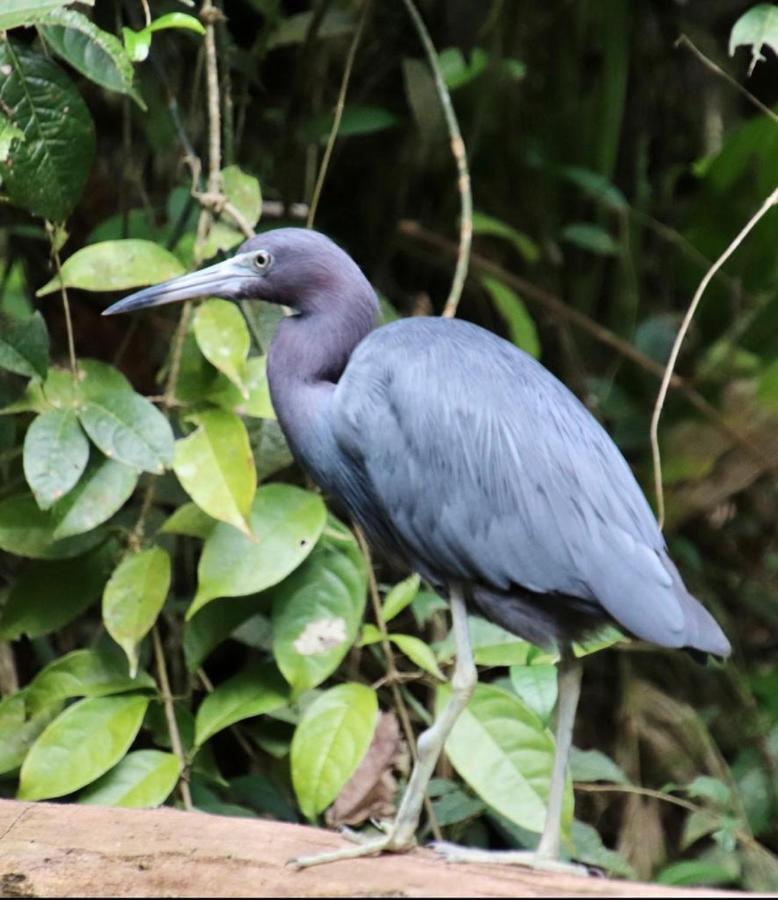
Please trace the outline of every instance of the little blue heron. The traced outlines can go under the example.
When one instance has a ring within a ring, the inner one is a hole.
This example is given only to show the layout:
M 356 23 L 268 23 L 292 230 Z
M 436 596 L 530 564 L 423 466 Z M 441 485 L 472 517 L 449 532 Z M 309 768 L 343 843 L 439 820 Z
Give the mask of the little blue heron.
M 133 294 L 104 311 L 112 314 L 203 296 L 266 301 L 291 307 L 293 314 L 281 322 L 269 348 L 267 371 L 274 409 L 293 454 L 325 492 L 338 499 L 384 556 L 419 573 L 451 605 L 456 651 L 450 702 L 418 742 L 418 757 L 395 821 L 383 836 L 358 847 L 297 861 L 300 865 L 412 847 L 425 791 L 452 725 L 471 697 L 477 681 L 465 613 L 469 608 L 526 640 L 560 647 L 560 682 L 555 756 L 545 825 L 537 853 L 521 859 L 541 866 L 558 859 L 565 772 L 582 675 L 570 644 L 613 622 L 632 636 L 663 646 L 725 657 L 731 646 L 713 618 L 686 589 L 646 500 L 616 445 L 579 400 L 535 359 L 496 335 L 467 322 L 428 317 L 407 318 L 376 328 L 378 305 L 374 290 L 356 263 L 330 239 L 314 231 L 286 227 L 250 238 L 231 259 Z

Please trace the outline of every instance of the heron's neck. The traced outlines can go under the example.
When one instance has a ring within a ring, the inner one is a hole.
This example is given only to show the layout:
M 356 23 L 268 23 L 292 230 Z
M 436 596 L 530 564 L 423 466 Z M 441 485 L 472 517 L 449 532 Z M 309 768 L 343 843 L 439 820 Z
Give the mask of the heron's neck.
M 333 393 L 354 349 L 375 325 L 375 310 L 368 306 L 361 309 L 343 309 L 335 307 L 288 317 L 280 323 L 269 350 L 267 372 L 272 401 L 281 427 L 295 457 L 323 487 L 329 488 L 329 475 L 323 468 L 334 454 L 328 452 L 333 440 L 329 413 Z

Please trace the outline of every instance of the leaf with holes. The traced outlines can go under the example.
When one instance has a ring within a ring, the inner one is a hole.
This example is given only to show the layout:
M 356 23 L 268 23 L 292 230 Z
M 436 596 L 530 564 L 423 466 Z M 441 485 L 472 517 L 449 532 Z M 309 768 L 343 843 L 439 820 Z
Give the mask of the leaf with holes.
M 30 317 L 23 319 L 14 319 L 4 315 L 0 316 L 0 368 L 25 376 L 45 378 L 49 363 L 49 338 L 45 323 L 40 313 L 36 312 Z
M 356 770 L 370 746 L 378 720 L 378 703 L 375 691 L 361 684 L 347 683 L 333 688 L 320 695 L 305 711 L 294 735 L 291 747 L 291 769 L 293 786 L 302 812 L 309 819 L 313 819 L 332 803 Z
M 67 708 L 40 735 L 31 748 L 22 766 L 18 796 L 19 800 L 38 800 L 59 797 L 72 793 L 97 779 L 122 759 L 134 740 L 141 726 L 149 701 L 148 695 L 130 695 L 84 699 Z
M 252 535 L 251 539 L 230 525 L 218 523 L 205 542 L 198 569 L 198 591 L 186 615 L 190 618 L 207 603 L 219 597 L 244 596 L 272 587 L 296 569 L 310 553 L 320 536 L 326 522 L 326 508 L 320 496 L 291 485 L 273 484 L 261 487 L 257 492 L 249 518 Z
M 213 518 L 234 526 L 250 536 L 251 531 L 247 520 L 256 491 L 256 470 L 246 428 L 239 416 L 226 410 L 213 409 L 202 412 L 193 417 L 198 426 L 194 433 L 176 441 L 173 468 L 182 486 L 204 512 Z
M 154 547 L 125 557 L 117 567 L 107 584 L 103 595 L 102 616 L 107 631 L 122 648 L 127 656 L 131 677 L 137 674 L 139 644 L 154 625 L 167 597 L 171 578 L 171 568 L 170 559 L 166 551 L 158 547 Z
M 131 808 L 154 808 L 160 806 L 173 791 L 181 773 L 181 763 L 174 754 L 155 750 L 140 750 L 128 753 L 119 763 L 87 788 L 78 797 L 78 803 Z
M 146 398 L 134 393 L 107 391 L 101 394 L 96 394 L 79 407 L 78 414 L 82 425 L 91 439 L 106 456 L 132 467 L 160 475 L 172 462 L 174 453 L 174 438 L 169 422 Z
M 48 411 L 38 416 L 29 427 L 24 439 L 23 464 L 25 476 L 40 508 L 45 511 L 75 486 L 85 469 L 89 458 L 89 443 L 80 426 L 75 411 L 62 409 Z
M 62 264 L 61 277 L 57 275 L 36 292 L 36 296 L 41 297 L 59 290 L 62 285 L 89 291 L 119 291 L 158 283 L 182 275 L 185 270 L 180 261 L 169 251 L 152 241 L 136 239 L 106 241 L 89 245 L 77 251 Z
M 240 391 L 244 398 L 248 398 L 248 390 L 245 384 L 247 358 L 250 345 L 250 336 L 244 319 L 238 308 L 230 302 L 219 299 L 213 299 L 205 302 L 199 306 L 194 318 L 194 333 L 199 347 L 206 359 L 229 379 Z
M 195 721 L 195 746 L 200 746 L 216 733 L 239 721 L 273 711 L 287 705 L 289 701 L 289 689 L 273 664 L 250 664 L 237 675 L 223 682 L 201 702 Z
M 0 106 L 14 125 L 24 133 L 24 139 L 13 142 L 7 159 L 0 163 L 0 173 L 5 191 L 13 203 L 34 214 L 55 221 L 65 220 L 79 199 L 91 166 L 95 148 L 94 126 L 88 109 L 76 88 L 61 68 L 35 49 L 7 39 L 0 43 L 0 71 L 5 73 L 0 80 Z

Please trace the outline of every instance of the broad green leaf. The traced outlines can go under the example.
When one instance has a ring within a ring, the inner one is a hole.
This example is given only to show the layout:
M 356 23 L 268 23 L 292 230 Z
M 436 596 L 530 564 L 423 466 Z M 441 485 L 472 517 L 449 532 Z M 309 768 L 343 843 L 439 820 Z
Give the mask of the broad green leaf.
M 86 556 L 65 560 L 30 563 L 15 580 L 0 614 L 0 638 L 15 640 L 23 634 L 33 638 L 58 630 L 83 612 L 98 599 L 110 572 L 116 549 L 109 544 L 96 549 Z
M 516 825 L 533 832 L 541 832 L 544 825 L 554 754 L 554 740 L 540 720 L 521 700 L 494 686 L 479 684 L 468 706 L 457 720 L 446 743 L 446 752 L 457 772 L 483 800 Z M 573 801 L 571 784 L 568 784 L 564 800 L 563 829 L 568 832 L 572 818 Z M 436 705 L 439 714 L 450 695 L 450 686 L 444 685 L 438 688 Z
M 273 711 L 288 704 L 289 700 L 288 688 L 273 664 L 250 664 L 242 672 L 222 683 L 203 700 L 197 712 L 195 722 L 195 745 L 200 746 L 216 733 L 239 721 Z
M 48 509 L 75 486 L 85 469 L 89 458 L 89 443 L 80 426 L 75 411 L 62 409 L 48 411 L 38 416 L 29 427 L 25 436 L 23 458 L 23 466 L 26 479 L 41 509 Z
M 496 307 L 508 326 L 511 339 L 517 346 L 534 357 L 539 358 L 541 348 L 535 324 L 528 312 L 524 303 L 515 291 L 500 281 L 490 277 L 483 277 L 482 282 L 489 293 Z
M 537 714 L 544 723 L 548 722 L 557 700 L 557 671 L 554 665 L 520 665 L 510 667 L 510 674 L 511 684 L 515 692 L 530 709 Z
M 209 516 L 196 503 L 190 502 L 182 505 L 165 521 L 160 530 L 164 533 L 178 534 L 205 540 L 217 524 L 217 520 Z
M 732 795 L 730 787 L 719 779 L 709 776 L 699 775 L 684 789 L 691 798 L 709 800 L 713 805 L 725 811 L 732 807 Z
M 671 864 L 658 873 L 656 879 L 659 885 L 690 886 L 704 886 L 727 885 L 737 881 L 739 874 L 739 861 L 736 854 L 731 854 L 731 865 L 718 864 L 705 859 L 696 859 L 684 860 Z
M 122 648 L 127 656 L 132 677 L 137 673 L 139 644 L 154 625 L 167 597 L 171 579 L 171 562 L 166 551 L 158 547 L 152 547 L 124 558 L 115 570 L 107 584 L 103 595 L 102 616 L 107 631 Z
M 365 623 L 362 628 L 360 636 L 359 646 L 362 647 L 381 642 L 389 637 L 387 634 L 371 623 Z
M 139 477 L 137 470 L 114 460 L 102 458 L 90 465 L 76 487 L 53 507 L 52 511 L 57 523 L 53 536 L 57 540 L 90 531 L 107 520 L 120 509 L 133 493 Z
M 540 250 L 537 244 L 529 236 L 491 215 L 475 211 L 473 215 L 473 233 L 477 235 L 484 235 L 500 237 L 510 242 L 524 259 L 528 263 L 533 264 L 537 262 L 540 256 Z
M 14 140 L 24 141 L 25 137 L 24 132 L 11 123 L 11 121 L 0 111 L 0 163 L 6 162 L 9 156 L 12 144 Z
M 140 750 L 128 753 L 117 765 L 83 791 L 78 798 L 78 803 L 133 808 L 153 808 L 162 805 L 174 789 L 181 772 L 181 763 L 174 754 L 153 750 Z
M 233 303 L 219 299 L 210 299 L 199 305 L 194 318 L 194 332 L 199 347 L 206 359 L 236 385 L 246 399 L 249 392 L 245 385 L 247 355 L 250 347 L 250 336 L 244 319 L 239 309 Z
M 103 535 L 97 530 L 56 541 L 54 535 L 58 523 L 52 512 L 40 510 L 31 493 L 13 495 L 0 501 L 0 549 L 16 555 L 40 559 L 62 559 L 73 557 L 90 549 L 103 539 Z
M 32 746 L 22 765 L 18 795 L 19 800 L 37 800 L 57 797 L 72 793 L 95 780 L 115 765 L 126 753 L 139 731 L 149 700 L 147 696 L 130 695 L 83 699 L 69 707 L 48 725 Z
M 152 34 L 157 31 L 167 29 L 181 29 L 193 31 L 199 34 L 205 34 L 205 29 L 199 19 L 187 14 L 179 12 L 171 12 L 160 17 L 151 22 L 147 27 L 137 32 L 125 27 L 122 31 L 125 47 L 132 61 L 140 62 L 146 59 L 150 46 Z
M 395 585 L 385 596 L 382 606 L 382 617 L 385 624 L 393 619 L 413 601 L 419 591 L 420 577 L 414 574 Z
M 389 128 L 396 127 L 402 120 L 388 109 L 382 107 L 362 105 L 347 105 L 343 111 L 338 130 L 338 138 L 372 134 Z M 332 130 L 334 122 L 334 114 L 330 112 L 324 112 L 313 117 L 304 124 L 302 131 L 302 136 L 306 142 L 326 142 Z
M 189 672 L 195 672 L 215 647 L 230 636 L 237 627 L 265 607 L 266 601 L 260 597 L 252 596 L 231 598 L 223 603 L 207 605 L 185 623 L 183 641 L 184 655 Z
M 56 10 L 73 2 L 73 0 L 4 0 L 3 8 L 0 12 L 0 31 L 8 30 L 12 28 L 27 25 L 36 24 Z M 89 6 L 93 6 L 94 0 L 78 0 L 82 3 Z
M 39 672 L 26 688 L 26 701 L 29 709 L 35 711 L 55 703 L 76 697 L 97 697 L 147 689 L 156 689 L 155 681 L 144 671 L 134 678 L 128 676 L 126 662 L 120 654 L 103 650 L 82 649 L 74 651 L 56 659 Z
M 297 694 L 317 686 L 333 673 L 355 641 L 363 615 L 366 598 L 367 578 L 365 563 L 355 540 L 351 539 L 350 545 L 322 538 L 306 561 L 273 589 L 273 654 L 282 673 Z
M 738 47 L 745 45 L 751 47 L 751 60 L 748 72 L 750 77 L 757 62 L 766 60 L 761 50 L 766 44 L 774 53 L 778 53 L 778 5 L 770 3 L 762 3 L 755 6 L 740 16 L 733 27 L 730 37 L 729 46 L 729 54 L 733 55 Z
M 462 52 L 458 47 L 450 47 L 441 51 L 438 56 L 438 63 L 447 87 L 452 91 L 470 82 L 483 72 L 488 64 L 489 60 L 488 53 L 479 47 L 474 48 L 471 53 L 469 62 L 466 61 Z
M 388 635 L 389 639 L 418 667 L 442 680 L 445 678 L 438 665 L 431 647 L 419 638 L 409 635 L 392 633 Z
M 291 766 L 292 782 L 302 812 L 311 821 L 333 802 L 365 756 L 376 728 L 378 713 L 377 695 L 371 688 L 355 683 L 346 683 L 333 688 L 320 695 L 306 710 L 294 734 L 291 749 Z
M 257 492 L 249 519 L 253 537 L 249 538 L 231 526 L 221 523 L 215 527 L 205 543 L 198 569 L 198 591 L 187 613 L 187 619 L 210 601 L 219 597 L 245 596 L 273 586 L 292 572 L 309 555 L 320 535 L 326 520 L 326 507 L 318 495 L 288 484 L 272 484 L 261 487 Z
M 60 222 L 65 220 L 79 199 L 91 166 L 95 148 L 94 126 L 89 111 L 79 93 L 61 68 L 36 49 L 6 39 L 0 43 L 0 70 L 4 73 L 0 81 L 0 107 L 24 134 L 24 140 L 13 142 L 7 161 L 0 162 L 0 170 L 4 191 L 15 204 L 38 216 Z
M 132 467 L 160 475 L 172 462 L 174 451 L 174 438 L 169 422 L 162 413 L 145 398 L 135 393 L 107 391 L 87 399 L 79 408 L 78 413 L 82 425 L 91 439 L 106 456 Z
M 573 223 L 562 229 L 561 235 L 562 239 L 580 248 L 598 255 L 612 256 L 620 254 L 620 248 L 609 233 L 598 225 L 587 223 Z
M 247 520 L 256 491 L 256 470 L 246 428 L 239 416 L 226 410 L 212 409 L 201 412 L 194 417 L 198 427 L 192 434 L 176 441 L 173 468 L 182 486 L 198 505 L 211 517 L 234 526 L 250 536 L 251 532 Z
M 518 665 L 527 665 L 532 657 L 535 665 L 541 662 L 555 662 L 556 656 L 552 654 L 537 658 L 532 655 L 537 648 L 497 625 L 479 616 L 470 615 L 468 619 L 468 627 L 476 664 L 485 666 Z M 436 647 L 437 659 L 442 662 L 454 659 L 454 647 L 453 636 L 451 631 L 446 639 Z
M 83 402 L 106 393 L 119 393 L 134 394 L 133 388 L 127 379 L 111 365 L 95 360 L 84 359 L 78 361 L 77 376 L 75 380 L 70 369 L 55 367 L 51 368 L 43 385 L 43 393 L 47 406 L 58 409 L 78 409 Z
M 602 781 L 620 784 L 629 784 L 629 780 L 623 771 L 610 757 L 598 750 L 590 750 L 584 751 L 572 746 L 569 758 L 570 775 L 575 782 L 591 782 Z
M 0 701 L 0 775 L 6 775 L 16 771 L 21 765 L 31 746 L 46 727 L 61 711 L 61 704 L 48 705 L 36 711 L 30 712 L 27 707 L 26 691 L 22 690 Z
M 596 829 L 575 819 L 572 824 L 571 835 L 574 852 L 574 857 L 576 861 L 605 870 L 619 877 L 630 879 L 636 879 L 637 875 L 624 857 L 619 853 L 606 847 Z
M 65 286 L 91 291 L 119 291 L 157 283 L 183 274 L 185 270 L 180 261 L 169 251 L 153 241 L 133 239 L 100 242 L 87 246 L 76 252 L 63 263 L 61 271 L 62 282 Z M 59 290 L 61 285 L 60 278 L 56 276 L 36 292 L 36 296 L 40 297 Z
M 242 171 L 238 166 L 233 165 L 221 170 L 221 191 L 229 203 L 236 208 L 247 224 L 253 228 L 260 218 L 262 203 L 260 184 L 256 178 Z M 207 259 L 219 252 L 230 250 L 245 239 L 245 234 L 226 210 L 219 220 L 214 223 L 198 252 L 200 258 Z
M 276 418 L 270 395 L 266 372 L 266 356 L 256 356 L 247 360 L 244 384 L 248 396 L 243 395 L 237 387 L 221 375 L 214 381 L 213 386 L 204 391 L 204 397 L 211 402 L 244 416 L 272 419 Z
M 0 316 L 0 368 L 25 376 L 46 378 L 49 361 L 49 340 L 47 328 L 41 314 L 37 312 L 25 319 L 14 319 L 4 315 Z
M 580 658 L 610 647 L 618 643 L 630 641 L 623 633 L 613 626 L 608 625 L 582 642 L 574 642 L 572 646 L 575 656 Z
M 133 66 L 121 42 L 113 35 L 97 27 L 89 18 L 74 10 L 56 10 L 46 16 L 41 31 L 48 45 L 60 56 L 89 79 L 107 89 L 132 96 L 141 107 L 146 108 L 133 88 Z

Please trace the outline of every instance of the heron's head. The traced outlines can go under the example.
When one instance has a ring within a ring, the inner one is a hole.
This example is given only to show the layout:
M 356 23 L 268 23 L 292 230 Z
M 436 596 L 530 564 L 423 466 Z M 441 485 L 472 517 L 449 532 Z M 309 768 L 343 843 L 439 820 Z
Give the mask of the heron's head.
M 377 303 L 373 289 L 356 263 L 332 241 L 321 233 L 300 228 L 283 228 L 256 235 L 243 243 L 231 258 L 203 269 L 142 290 L 110 306 L 102 314 L 109 315 L 201 297 L 218 297 L 230 300 L 262 300 L 288 306 L 301 314 L 356 305 L 377 309 Z

